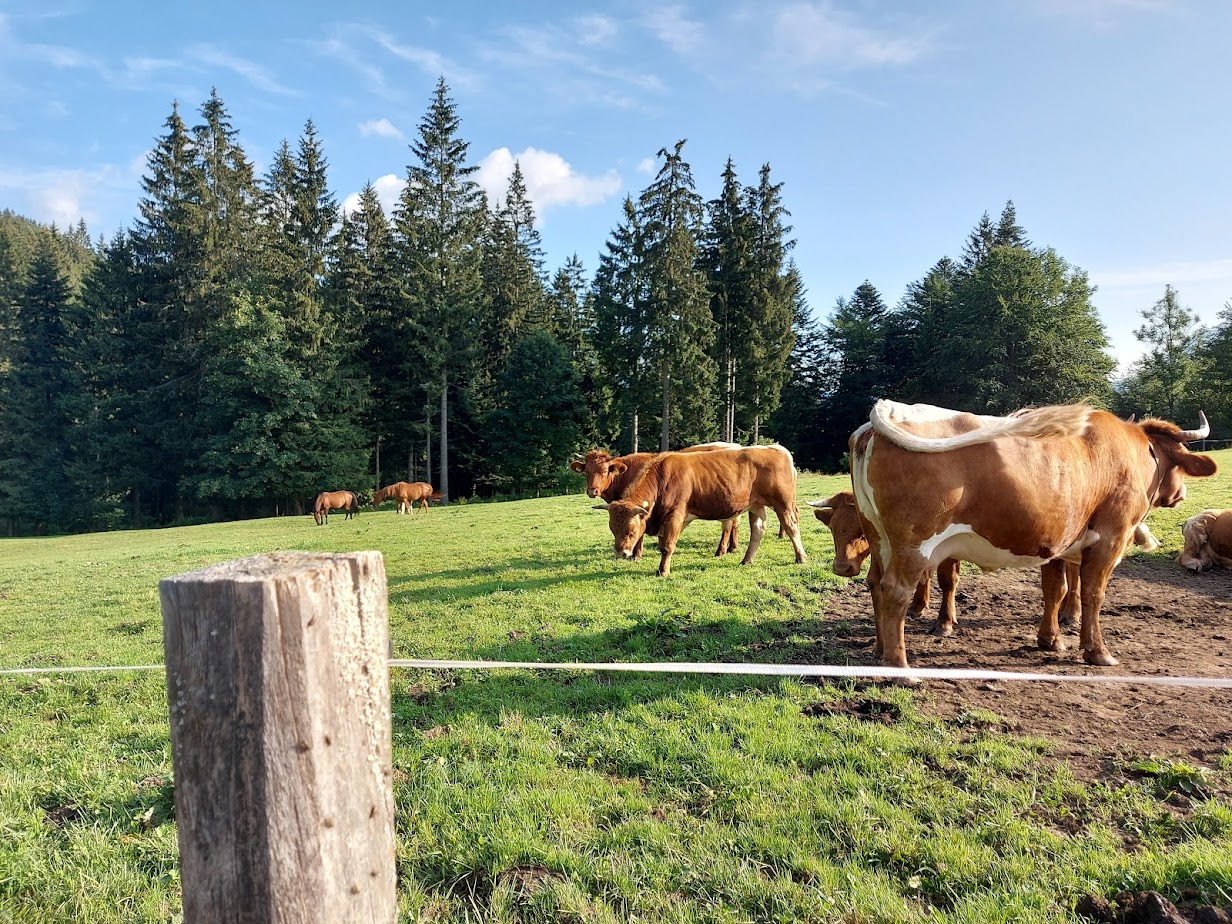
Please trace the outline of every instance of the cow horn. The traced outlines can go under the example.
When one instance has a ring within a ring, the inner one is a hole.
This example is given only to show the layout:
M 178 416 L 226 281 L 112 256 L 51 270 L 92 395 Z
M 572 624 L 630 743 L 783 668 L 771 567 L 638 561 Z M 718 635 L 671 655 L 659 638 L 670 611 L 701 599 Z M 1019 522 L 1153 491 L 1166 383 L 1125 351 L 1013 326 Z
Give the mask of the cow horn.
M 593 510 L 608 510 L 609 504 L 605 502 L 601 504 L 591 506 Z
M 811 500 L 806 503 L 811 507 L 818 509 L 826 509 L 831 507 L 830 499 L 826 499 L 822 500 Z
M 1210 430 L 1209 423 L 1204 412 L 1199 410 L 1200 427 L 1195 430 L 1185 430 L 1178 433 L 1177 438 L 1183 442 L 1188 442 L 1205 439 L 1209 434 Z
M 1126 422 L 1131 424 L 1135 422 L 1136 418 L 1136 413 L 1132 413 L 1126 418 Z

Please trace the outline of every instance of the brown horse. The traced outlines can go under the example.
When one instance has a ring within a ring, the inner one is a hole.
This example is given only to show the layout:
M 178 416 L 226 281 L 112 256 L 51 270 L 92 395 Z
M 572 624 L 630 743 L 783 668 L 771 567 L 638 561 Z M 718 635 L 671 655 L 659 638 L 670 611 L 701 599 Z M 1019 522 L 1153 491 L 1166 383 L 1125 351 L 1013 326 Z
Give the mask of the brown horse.
M 352 491 L 345 491 L 323 492 L 318 495 L 314 503 L 313 517 L 318 526 L 328 522 L 328 518 L 330 510 L 344 509 L 346 513 L 344 519 L 349 519 L 356 515 L 358 504 L 357 497 Z
M 409 483 L 405 482 L 398 482 L 379 489 L 375 494 L 372 507 L 376 508 L 386 500 L 391 499 L 397 501 L 397 510 L 398 514 L 413 513 L 415 501 L 420 501 L 420 510 L 426 510 L 430 500 L 441 500 L 443 495 L 440 491 L 435 490 L 431 484 L 426 482 Z

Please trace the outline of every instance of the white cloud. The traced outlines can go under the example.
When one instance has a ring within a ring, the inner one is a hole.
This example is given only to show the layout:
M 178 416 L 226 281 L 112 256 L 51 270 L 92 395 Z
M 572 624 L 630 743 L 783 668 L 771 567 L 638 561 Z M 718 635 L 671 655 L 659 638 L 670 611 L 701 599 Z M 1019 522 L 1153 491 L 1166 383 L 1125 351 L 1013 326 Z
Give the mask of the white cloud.
M 599 47 L 609 45 L 619 32 L 619 25 L 612 18 L 598 14 L 589 14 L 575 19 L 578 35 L 578 39 L 581 44 L 588 47 Z
M 479 83 L 476 75 L 434 50 L 401 43 L 392 35 L 387 32 L 375 29 L 366 29 L 368 36 L 392 55 L 415 65 L 431 78 L 444 77 L 451 86 L 473 87 Z
M 132 181 L 123 171 L 110 164 L 92 170 L 80 169 L 54 169 L 34 170 L 0 166 L 0 190 L 11 190 L 16 197 L 24 200 L 22 211 L 28 210 L 33 219 L 44 222 L 54 222 L 62 228 L 76 223 L 83 218 L 91 225 L 99 220 L 99 212 L 86 201 L 104 191 L 109 192 Z
M 657 38 L 678 54 L 691 55 L 700 51 L 709 42 L 705 27 L 701 22 L 688 18 L 683 6 L 676 3 L 654 8 L 645 15 L 644 23 L 655 34 Z
M 656 172 L 656 159 L 647 157 L 638 162 L 636 169 L 638 173 L 652 175 Z
M 242 76 L 259 89 L 269 93 L 294 96 L 301 94 L 279 83 L 271 76 L 267 70 L 254 62 L 231 54 L 215 46 L 207 44 L 200 44 L 189 48 L 189 55 L 195 60 L 207 66 L 225 68 Z
M 917 60 L 928 47 L 928 39 L 922 36 L 898 37 L 879 33 L 859 23 L 850 15 L 836 10 L 827 2 L 811 3 L 788 3 L 774 18 L 772 35 L 777 52 L 784 60 L 795 62 L 798 66 L 814 64 L 842 70 L 870 67 L 901 66 Z
M 405 139 L 403 133 L 386 118 L 375 119 L 359 123 L 359 132 L 365 137 L 373 135 L 400 140 Z
M 505 147 L 493 151 L 481 160 L 476 175 L 476 180 L 486 191 L 491 202 L 503 200 L 507 192 L 515 161 L 520 165 L 528 195 L 538 213 L 557 205 L 589 206 L 602 202 L 619 192 L 623 183 L 614 168 L 597 177 L 588 177 L 580 174 L 559 154 L 528 147 L 515 156 Z
M 405 185 L 405 179 L 393 174 L 388 174 L 380 177 L 372 183 L 383 210 L 387 216 L 391 215 Z M 344 213 L 351 214 L 358 206 L 361 193 L 357 191 L 350 194 L 344 198 L 341 208 Z

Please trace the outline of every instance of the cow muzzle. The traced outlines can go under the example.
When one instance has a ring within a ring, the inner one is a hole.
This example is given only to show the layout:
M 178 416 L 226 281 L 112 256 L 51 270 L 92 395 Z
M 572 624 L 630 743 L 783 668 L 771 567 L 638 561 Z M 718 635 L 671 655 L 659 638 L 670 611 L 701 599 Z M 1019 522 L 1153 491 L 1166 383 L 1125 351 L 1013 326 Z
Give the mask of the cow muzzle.
M 850 578 L 855 577 L 859 574 L 860 568 L 856 563 L 844 560 L 836 560 L 832 567 L 833 572 L 837 575 Z
M 596 498 L 599 494 L 598 490 L 590 488 L 589 487 L 586 491 L 587 496 L 591 498 Z

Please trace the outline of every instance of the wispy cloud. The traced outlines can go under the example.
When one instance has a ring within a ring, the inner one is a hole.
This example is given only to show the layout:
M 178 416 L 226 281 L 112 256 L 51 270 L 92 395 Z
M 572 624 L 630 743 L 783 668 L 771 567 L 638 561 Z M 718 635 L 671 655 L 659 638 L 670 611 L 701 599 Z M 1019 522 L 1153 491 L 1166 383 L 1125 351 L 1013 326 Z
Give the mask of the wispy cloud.
M 264 92 L 278 95 L 295 96 L 302 94 L 276 81 L 265 68 L 247 59 L 237 56 L 210 44 L 199 44 L 189 47 L 188 54 L 190 58 L 209 67 L 220 67 L 233 71 Z
M 366 137 L 375 135 L 375 136 L 401 140 L 406 136 L 387 118 L 374 119 L 360 123 L 358 127 L 361 135 Z
M 620 175 L 612 168 L 599 176 L 590 177 L 579 173 L 559 154 L 530 147 L 515 155 L 505 146 L 491 152 L 480 161 L 475 176 L 477 181 L 486 191 L 492 203 L 505 198 L 515 162 L 520 165 L 529 198 L 541 216 L 546 210 L 559 206 L 585 207 L 603 202 L 619 192 L 622 186 Z
M 383 70 L 371 62 L 371 56 L 358 50 L 345 35 L 336 35 L 328 39 L 305 42 L 307 46 L 321 55 L 339 61 L 361 75 L 371 91 L 385 99 L 394 99 L 400 96 L 390 85 Z
M 917 60 L 929 46 L 926 36 L 898 36 L 876 30 L 859 22 L 853 15 L 837 10 L 828 2 L 814 3 L 792 3 L 782 8 L 773 19 L 772 36 L 784 59 L 796 62 L 798 66 L 817 65 L 838 70 L 906 65 Z
M 476 87 L 480 81 L 476 73 L 458 64 L 449 58 L 432 49 L 404 43 L 389 32 L 384 30 L 370 28 L 365 30 L 370 38 L 381 48 L 398 58 L 413 64 L 429 76 L 434 78 L 443 76 L 451 86 L 466 87 Z
M 646 13 L 643 22 L 658 39 L 680 55 L 694 55 L 703 49 L 711 40 L 704 23 L 689 17 L 685 7 L 679 4 L 670 4 L 652 8 Z

